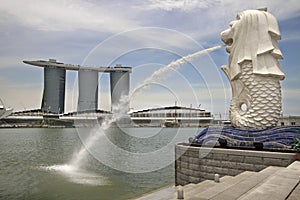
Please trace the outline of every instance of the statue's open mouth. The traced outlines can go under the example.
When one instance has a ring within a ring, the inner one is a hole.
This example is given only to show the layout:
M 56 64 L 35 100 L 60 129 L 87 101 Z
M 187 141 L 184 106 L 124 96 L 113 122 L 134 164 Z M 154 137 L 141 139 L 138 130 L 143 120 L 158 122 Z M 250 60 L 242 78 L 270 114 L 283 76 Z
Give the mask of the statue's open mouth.
M 232 34 L 233 34 L 231 30 L 232 29 L 228 29 L 224 31 L 221 34 L 221 40 L 227 45 L 226 50 L 229 54 L 230 52 L 232 47 L 233 41 Z
M 233 40 L 234 39 L 230 38 L 225 41 L 223 42 L 227 45 L 226 50 L 229 54 L 230 52 L 232 47 L 233 41 Z
M 233 40 L 234 39 L 230 38 L 226 40 L 225 43 L 226 45 L 231 46 L 233 44 Z

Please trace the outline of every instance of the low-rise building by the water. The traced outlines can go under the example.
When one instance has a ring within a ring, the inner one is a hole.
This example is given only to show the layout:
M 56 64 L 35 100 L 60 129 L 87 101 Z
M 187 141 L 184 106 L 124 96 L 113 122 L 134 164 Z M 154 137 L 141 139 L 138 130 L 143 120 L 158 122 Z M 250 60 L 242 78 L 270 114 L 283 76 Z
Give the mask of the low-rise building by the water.
M 177 106 L 168 106 L 170 107 L 151 108 L 128 113 L 128 118 L 132 119 L 122 124 L 126 126 L 143 127 L 206 127 L 212 124 L 217 124 L 230 125 L 230 121 L 215 119 L 211 113 L 202 109 Z M 113 114 L 109 111 L 99 110 L 79 111 L 61 114 L 46 112 L 41 109 L 21 111 L 11 113 L 0 120 L 0 127 L 68 127 L 87 126 L 90 124 L 94 124 L 96 119 L 100 125 L 103 119 Z M 300 126 L 300 116 L 283 116 L 280 117 L 277 126 Z
M 280 117 L 277 125 L 280 126 L 300 126 L 300 116 L 284 116 Z
M 132 112 L 130 114 L 131 119 L 134 124 L 140 126 L 152 126 L 173 127 L 177 127 L 181 126 L 186 127 L 202 127 L 207 126 L 213 121 L 213 117 L 210 112 L 197 108 L 192 108 L 177 106 L 170 106 L 168 107 L 154 108 L 148 109 Z

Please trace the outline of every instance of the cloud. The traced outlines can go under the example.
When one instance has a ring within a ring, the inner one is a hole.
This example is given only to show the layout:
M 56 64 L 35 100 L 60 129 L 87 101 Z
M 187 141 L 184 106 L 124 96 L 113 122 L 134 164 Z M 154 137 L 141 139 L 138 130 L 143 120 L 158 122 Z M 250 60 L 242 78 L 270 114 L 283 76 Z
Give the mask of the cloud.
M 293 89 L 289 88 L 283 88 L 282 93 L 283 103 L 282 108 L 283 106 L 283 111 L 284 115 L 299 115 L 300 111 L 299 103 L 300 89 L 298 88 Z
M 156 60 L 159 62 L 167 60 L 171 62 L 168 58 L 172 55 L 174 57 L 179 56 L 183 56 L 201 50 L 202 48 L 197 42 L 188 36 L 180 32 L 168 29 L 152 27 L 148 27 L 144 28 L 140 28 L 120 33 L 108 38 L 100 43 L 92 50 L 89 53 L 85 58 L 84 65 L 99 65 L 99 63 L 102 65 L 110 65 L 114 62 L 120 63 L 121 60 L 124 65 L 124 60 L 130 59 L 130 66 L 142 64 L 146 61 L 153 62 L 153 56 L 158 56 L 158 53 L 166 55 L 165 59 L 160 56 L 161 60 Z
M 217 11 L 221 11 L 218 9 L 222 9 L 229 10 L 231 11 L 226 13 L 230 14 L 235 13 L 248 9 L 256 9 L 264 7 L 267 7 L 269 12 L 270 12 L 276 16 L 278 20 L 283 20 L 293 18 L 299 16 L 300 5 L 298 0 L 288 0 L 284 1 L 278 0 L 268 1 L 270 0 L 252 1 L 246 1 L 226 0 L 222 0 L 222 6 L 217 8 Z
M 244 10 L 261 8 L 263 7 L 267 7 L 269 12 L 273 14 L 279 21 L 290 19 L 300 16 L 300 5 L 298 0 L 288 0 L 283 3 L 282 1 L 278 0 L 268 1 L 270 0 L 250 1 L 224 0 L 206 1 L 208 0 L 149 0 L 148 2 L 140 5 L 139 8 L 146 11 L 152 11 L 153 17 L 153 21 L 161 23 L 164 27 L 176 27 L 176 30 L 182 31 L 199 40 L 199 39 L 204 41 L 209 38 L 218 37 L 219 33 L 225 28 L 228 28 L 230 21 L 234 20 L 236 14 Z M 160 17 L 159 20 L 156 15 Z
M 81 0 L 75 0 L 71 1 L 67 0 L 38 1 L 32 0 L 23 1 L 21 2 L 17 0 L 11 0 L 9 1 L 1 2 L 0 7 L 2 19 L 6 18 L 11 20 L 13 19 L 25 26 L 29 26 L 36 29 L 47 31 L 70 31 L 78 29 L 84 29 L 100 31 L 106 31 L 117 32 L 125 29 L 138 27 L 137 21 L 129 19 L 128 14 L 126 17 L 126 12 L 118 12 L 118 10 L 110 9 L 103 4 L 97 4 Z M 6 20 L 2 20 L 0 23 L 4 24 Z
M 296 99 L 300 97 L 300 89 L 296 88 L 298 89 L 284 88 L 282 92 L 283 99 L 286 100 Z
M 200 9 L 212 7 L 214 5 L 218 3 L 220 3 L 220 1 L 197 0 L 150 0 L 149 4 L 144 8 L 149 9 L 160 9 L 164 10 L 169 11 L 177 9 L 181 9 L 185 11 L 189 11 L 197 8 L 201 8 Z
M 0 97 L 3 101 L 6 106 L 11 107 L 16 111 L 25 110 L 29 110 L 38 108 L 41 104 L 42 92 L 42 87 L 43 87 L 41 83 L 35 84 L 26 83 L 26 84 L 23 83 L 21 88 L 17 83 L 16 83 L 12 81 L 2 80 L 0 78 L 0 87 L 1 95 Z

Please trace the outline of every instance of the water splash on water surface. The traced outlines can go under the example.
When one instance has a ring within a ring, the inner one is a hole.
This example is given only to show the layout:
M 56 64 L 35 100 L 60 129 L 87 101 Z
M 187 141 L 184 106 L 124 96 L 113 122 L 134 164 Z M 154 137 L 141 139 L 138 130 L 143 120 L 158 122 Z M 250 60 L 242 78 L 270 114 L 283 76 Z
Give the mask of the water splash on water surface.
M 39 167 L 39 169 L 46 171 L 58 173 L 64 177 L 69 181 L 78 184 L 88 185 L 95 186 L 103 185 L 107 185 L 110 183 L 109 182 L 106 177 L 100 176 L 96 174 L 80 169 L 72 165 L 66 164 L 62 164 L 62 165 L 42 166 Z

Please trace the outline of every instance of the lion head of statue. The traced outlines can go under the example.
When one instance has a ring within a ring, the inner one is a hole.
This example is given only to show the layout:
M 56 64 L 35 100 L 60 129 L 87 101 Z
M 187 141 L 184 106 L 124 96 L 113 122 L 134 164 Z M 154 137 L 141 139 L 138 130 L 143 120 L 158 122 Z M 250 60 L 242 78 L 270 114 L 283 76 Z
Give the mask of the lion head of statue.
M 270 75 L 280 79 L 280 80 L 284 79 L 284 74 L 281 70 L 277 59 L 283 59 L 282 54 L 278 46 L 278 41 L 281 37 L 277 22 L 274 16 L 269 13 L 265 10 L 247 10 L 238 14 L 235 20 L 230 23 L 230 28 L 221 33 L 221 39 L 227 46 L 226 51 L 230 53 L 229 60 L 229 78 L 233 80 L 237 79 L 241 73 L 241 68 L 244 61 L 251 61 L 253 68 L 253 74 Z

